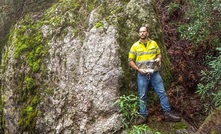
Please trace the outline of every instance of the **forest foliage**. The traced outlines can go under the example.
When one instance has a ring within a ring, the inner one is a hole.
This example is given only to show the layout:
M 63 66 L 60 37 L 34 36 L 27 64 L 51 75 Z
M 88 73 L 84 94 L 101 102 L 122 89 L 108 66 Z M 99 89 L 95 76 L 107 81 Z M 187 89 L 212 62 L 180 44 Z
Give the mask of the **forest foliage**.
M 207 51 L 206 57 L 202 57 L 207 65 L 208 65 L 208 69 L 201 70 L 201 78 L 197 86 L 197 92 L 201 97 L 201 99 L 205 101 L 204 106 L 220 107 L 221 105 L 221 65 L 221 27 L 221 0 L 193 0 L 188 2 L 188 7 L 185 13 L 187 22 L 179 26 L 178 31 L 182 39 L 188 40 L 198 47 L 205 47 Z

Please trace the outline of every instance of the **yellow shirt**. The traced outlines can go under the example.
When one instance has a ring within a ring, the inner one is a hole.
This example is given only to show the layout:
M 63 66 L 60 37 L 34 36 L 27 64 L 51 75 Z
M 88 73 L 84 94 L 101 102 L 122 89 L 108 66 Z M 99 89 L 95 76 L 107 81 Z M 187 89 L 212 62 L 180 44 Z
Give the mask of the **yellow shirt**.
M 132 46 L 129 53 L 128 57 L 128 61 L 134 60 L 133 61 L 136 63 L 137 67 L 143 69 L 150 68 L 154 69 L 155 68 L 154 63 L 155 63 L 154 60 L 156 59 L 158 54 L 160 54 L 160 50 L 156 42 L 152 40 L 148 40 L 146 44 L 141 43 L 143 42 L 138 41 L 132 45 Z

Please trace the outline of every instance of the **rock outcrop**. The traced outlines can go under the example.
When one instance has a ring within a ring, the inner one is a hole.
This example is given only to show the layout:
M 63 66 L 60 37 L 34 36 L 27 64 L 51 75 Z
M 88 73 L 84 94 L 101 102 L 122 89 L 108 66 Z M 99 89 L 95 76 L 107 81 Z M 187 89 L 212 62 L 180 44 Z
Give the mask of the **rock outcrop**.
M 134 82 L 129 81 L 128 73 L 127 56 L 130 46 L 137 40 L 136 36 L 138 28 L 142 25 L 149 25 L 152 37 L 158 41 L 160 46 L 163 47 L 161 36 L 162 32 L 157 21 L 153 6 L 150 1 L 138 0 L 132 0 L 128 2 L 115 0 L 111 1 L 99 1 L 61 0 L 50 8 L 44 11 L 41 10 L 28 13 L 18 21 L 11 31 L 7 46 L 5 46 L 2 62 L 3 67 L 1 80 L 3 84 L 2 89 L 2 96 L 4 96 L 4 110 L 3 110 L 5 125 L 3 130 L 7 133 L 21 133 L 25 132 L 36 133 L 68 133 L 95 134 L 120 132 L 122 127 L 121 120 L 121 115 L 118 113 L 117 108 L 111 105 L 120 94 L 120 90 L 126 91 L 135 88 Z

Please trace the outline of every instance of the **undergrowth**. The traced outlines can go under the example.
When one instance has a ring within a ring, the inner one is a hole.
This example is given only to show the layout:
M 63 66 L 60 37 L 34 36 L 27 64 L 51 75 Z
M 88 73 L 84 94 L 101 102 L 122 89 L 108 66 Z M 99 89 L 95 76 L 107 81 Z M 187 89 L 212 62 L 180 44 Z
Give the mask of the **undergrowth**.
M 206 57 L 202 57 L 208 66 L 208 69 L 202 70 L 201 73 L 201 78 L 199 83 L 196 88 L 199 89 L 195 92 L 200 95 L 202 100 L 205 100 L 205 106 L 212 106 L 217 107 L 221 106 L 221 65 L 220 67 L 221 61 L 221 42 L 220 38 L 221 32 L 221 8 L 220 1 L 214 0 L 210 1 L 204 0 L 193 0 L 189 2 L 188 10 L 185 12 L 188 19 L 187 23 L 182 24 L 178 29 L 182 39 L 188 40 L 192 42 L 197 46 L 206 46 L 208 50 L 207 56 L 211 55 L 210 57 L 210 61 L 206 61 Z

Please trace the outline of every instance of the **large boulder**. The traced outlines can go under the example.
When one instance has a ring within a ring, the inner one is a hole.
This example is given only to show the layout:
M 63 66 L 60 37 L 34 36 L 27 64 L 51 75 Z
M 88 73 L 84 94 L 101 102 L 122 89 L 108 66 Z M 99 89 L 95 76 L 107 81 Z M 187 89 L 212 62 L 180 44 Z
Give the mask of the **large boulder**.
M 112 1 L 101 1 L 61 0 L 45 11 L 38 11 L 28 13 L 18 21 L 11 31 L 8 43 L 4 50 L 4 57 L 2 60 L 2 81 L 3 85 L 2 89 L 4 98 L 4 112 L 3 110 L 5 124 L 4 128 L 6 133 L 21 133 L 25 132 L 36 133 L 108 133 L 121 131 L 122 126 L 121 121 L 121 117 L 116 107 L 112 105 L 121 92 L 127 92 L 136 89 L 135 81 L 131 81 L 130 70 L 127 63 L 127 57 L 130 47 L 137 39 L 136 35 L 138 30 L 141 25 L 149 25 L 153 36 L 158 42 L 163 49 L 162 36 L 156 36 L 162 34 L 153 8 L 149 1 L 137 0 L 139 1 L 132 0 L 128 2 L 124 2 L 116 0 Z M 166 53 L 162 53 L 166 57 Z

